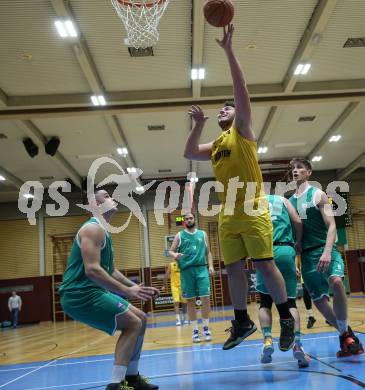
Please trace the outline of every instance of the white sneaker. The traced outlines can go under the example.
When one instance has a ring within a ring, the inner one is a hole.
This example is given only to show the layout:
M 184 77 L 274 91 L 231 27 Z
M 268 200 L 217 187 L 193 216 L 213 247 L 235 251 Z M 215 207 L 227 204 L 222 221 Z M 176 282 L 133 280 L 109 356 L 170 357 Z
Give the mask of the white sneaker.
M 201 341 L 199 333 L 199 330 L 194 330 L 193 334 L 192 339 L 194 343 L 199 343 Z
M 205 337 L 205 341 L 211 341 L 212 339 L 211 333 L 208 327 L 206 326 L 204 327 L 203 328 L 203 333 Z
M 190 321 L 189 323 L 189 320 L 185 319 L 183 323 L 185 325 L 189 325 Z
M 176 321 L 176 326 L 181 326 L 181 321 L 179 320 Z
M 300 368 L 304 368 L 309 366 L 310 360 L 309 356 L 305 353 L 303 348 L 301 344 L 295 344 L 293 348 L 293 356 L 298 362 L 299 369 Z

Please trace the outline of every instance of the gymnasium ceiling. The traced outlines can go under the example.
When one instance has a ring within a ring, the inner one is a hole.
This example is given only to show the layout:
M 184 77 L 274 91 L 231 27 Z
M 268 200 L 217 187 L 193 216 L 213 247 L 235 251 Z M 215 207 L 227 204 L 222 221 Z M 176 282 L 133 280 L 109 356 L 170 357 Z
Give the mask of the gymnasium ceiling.
M 210 141 L 219 134 L 216 116 L 221 103 L 232 96 L 231 78 L 224 54 L 215 41 L 223 32 L 205 23 L 202 11 L 203 0 L 171 0 L 159 24 L 160 39 L 153 49 L 154 55 L 149 57 L 131 57 L 124 42 L 126 33 L 109 0 L 0 0 L 0 135 L 0 174 L 7 179 L 0 182 L 0 202 L 16 200 L 18 188 L 26 180 L 41 180 L 46 187 L 53 181 L 68 178 L 79 188 L 94 158 L 110 156 L 124 167 L 137 167 L 143 170 L 143 179 L 162 177 L 184 177 L 192 168 L 201 177 L 212 177 L 210 162 L 189 164 L 182 156 L 183 146 L 191 125 L 187 112 L 191 104 L 200 104 L 210 118 L 203 133 L 203 141 Z M 363 38 L 356 42 L 365 44 L 365 0 L 234 0 L 235 16 L 234 48 L 244 69 L 253 105 L 253 125 L 260 145 L 268 147 L 267 153 L 259 155 L 266 172 L 282 169 L 292 156 L 322 156 L 322 161 L 313 163 L 315 170 L 334 170 L 334 177 L 344 179 L 357 169 L 365 166 L 365 47 L 343 48 L 348 38 Z M 66 17 L 74 21 L 79 37 L 72 39 L 60 39 L 54 24 L 55 20 Z M 58 136 L 62 142 L 54 158 L 46 154 L 43 145 L 51 136 Z M 39 147 L 39 155 L 30 159 L 22 143 L 24 137 L 30 137 Z M 207 76 L 201 81 L 191 81 L 191 67 L 205 67 Z M 294 70 L 299 63 L 311 63 L 308 75 L 294 76 Z M 89 99 L 92 94 L 105 96 L 107 106 L 94 107 Z M 117 154 L 116 147 L 128 147 L 129 154 L 125 159 Z M 330 135 L 342 135 L 340 142 L 329 143 Z M 149 131 L 148 126 L 164 125 L 165 130 Z M 100 176 L 113 172 L 112 166 L 104 166 Z M 298 121 L 300 117 L 316 117 L 311 121 Z

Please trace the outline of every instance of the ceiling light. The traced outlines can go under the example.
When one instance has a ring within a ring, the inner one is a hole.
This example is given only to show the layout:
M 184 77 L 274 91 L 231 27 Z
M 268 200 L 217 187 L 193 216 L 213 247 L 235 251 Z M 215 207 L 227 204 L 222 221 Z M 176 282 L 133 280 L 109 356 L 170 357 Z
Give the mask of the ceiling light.
M 64 38 L 68 36 L 68 34 L 64 25 L 64 23 L 58 20 L 54 22 L 55 25 L 59 34 L 62 38 Z
M 96 106 L 99 106 L 99 102 L 96 96 L 94 95 L 92 95 L 91 98 L 92 103 Z
M 322 160 L 322 156 L 315 156 L 312 158 L 312 162 L 318 162 Z
M 197 178 L 199 177 L 193 176 L 190 178 L 190 182 L 193 183 L 197 183 L 199 179 Z
M 24 194 L 23 196 L 25 197 L 23 198 L 30 199 L 34 198 L 34 195 L 30 194 Z
M 302 75 L 306 75 L 309 71 L 311 67 L 311 64 L 307 63 L 308 64 L 305 64 L 303 68 L 301 73 Z
M 71 20 L 68 20 L 64 22 L 64 24 L 68 33 L 70 37 L 77 37 L 77 32 L 73 23 Z
M 309 63 L 301 63 L 299 64 L 298 64 L 294 72 L 295 75 L 306 75 L 309 71 L 311 67 L 311 64 Z
M 337 142 L 343 137 L 340 135 L 334 135 L 330 137 L 329 142 Z
M 95 106 L 99 106 L 100 105 L 105 106 L 106 104 L 106 103 L 105 99 L 103 95 L 92 95 L 90 98 L 92 102 Z
M 268 147 L 264 146 L 265 147 L 260 147 L 258 148 L 258 152 L 259 154 L 263 154 L 267 153 L 268 149 Z
M 194 80 L 198 80 L 196 79 L 203 80 L 205 77 L 205 68 L 192 68 L 191 73 L 191 79 Z
M 117 148 L 117 152 L 118 154 L 124 156 L 122 157 L 126 157 L 128 154 L 128 149 L 125 147 L 121 147 L 123 148 Z
M 71 37 L 74 38 L 78 36 L 77 31 L 72 21 L 70 20 L 60 21 L 62 20 L 56 20 L 54 23 L 60 36 L 63 38 Z
M 105 106 L 106 104 L 106 103 L 105 99 L 103 95 L 100 95 L 97 97 L 100 104 L 100 105 Z
M 4 176 L 0 175 L 0 181 L 5 181 L 6 180 Z
M 137 186 L 136 189 L 137 192 L 144 192 L 144 187 L 142 186 Z
M 134 167 L 128 167 L 127 170 L 127 172 L 131 174 L 132 173 L 136 173 L 137 171 L 138 170 Z

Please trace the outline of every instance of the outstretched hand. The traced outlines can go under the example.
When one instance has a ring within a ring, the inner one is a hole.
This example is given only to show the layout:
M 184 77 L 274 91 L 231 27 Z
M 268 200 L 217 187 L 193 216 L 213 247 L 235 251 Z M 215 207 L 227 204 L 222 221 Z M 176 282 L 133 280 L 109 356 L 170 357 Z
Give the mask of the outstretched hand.
M 228 26 L 224 26 L 223 29 L 224 34 L 222 40 L 216 39 L 217 43 L 225 50 L 231 50 L 232 48 L 232 38 L 234 30 L 234 28 L 233 24 L 229 24 Z
M 141 285 L 134 285 L 130 287 L 129 286 L 128 297 L 134 299 L 139 299 L 145 302 L 146 301 L 159 295 L 159 290 L 153 287 L 149 287 Z
M 208 118 L 208 117 L 205 116 L 203 110 L 198 106 L 192 106 L 188 113 L 193 118 L 196 123 L 204 124 Z

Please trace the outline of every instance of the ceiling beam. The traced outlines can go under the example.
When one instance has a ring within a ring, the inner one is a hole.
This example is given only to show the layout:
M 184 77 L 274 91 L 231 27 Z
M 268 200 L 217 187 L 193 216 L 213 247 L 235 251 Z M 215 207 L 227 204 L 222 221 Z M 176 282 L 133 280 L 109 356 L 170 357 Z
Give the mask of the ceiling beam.
M 313 50 L 318 42 L 313 38 L 318 37 L 319 40 L 323 32 L 324 32 L 332 13 L 335 8 L 337 0 L 319 0 L 306 29 L 302 37 L 295 53 L 284 78 L 283 85 L 283 89 L 284 93 L 291 93 L 295 88 L 298 78 L 294 73 L 298 64 L 302 62 L 308 61 Z M 260 141 L 258 144 L 264 144 L 278 120 L 282 112 L 282 107 L 272 107 L 265 122 L 264 126 L 260 134 Z
M 123 91 L 109 92 L 104 95 L 109 104 L 126 104 L 149 103 L 165 101 L 187 101 L 192 102 L 198 100 L 191 97 L 191 88 L 182 88 L 180 89 L 170 89 L 139 91 Z M 36 95 L 26 96 L 7 96 L 7 106 L 11 108 L 32 107 L 42 106 L 46 107 L 59 106 L 65 107 L 84 106 L 90 106 L 90 95 L 82 93 L 69 94 Z M 361 92 L 365 92 L 365 79 L 354 79 L 352 80 L 337 80 L 310 82 L 303 82 L 297 83 L 295 90 L 289 95 L 311 94 Z M 248 86 L 251 97 L 256 97 L 285 96 L 281 84 L 254 84 Z M 201 99 L 207 99 L 230 98 L 234 95 L 232 85 L 229 86 L 213 87 L 201 87 Z
M 203 62 L 204 31 L 205 23 L 204 15 L 203 10 L 204 0 L 194 0 L 193 3 L 193 13 L 192 36 L 192 68 L 199 68 L 204 67 Z M 202 80 L 192 80 L 192 94 L 193 98 L 200 98 L 201 94 L 201 88 Z
M 78 173 L 64 157 L 58 150 L 53 157 L 52 161 L 56 162 L 59 167 L 63 170 L 67 177 L 71 179 L 76 186 L 80 188 L 82 187 L 82 178 Z M 47 143 L 47 139 L 39 129 L 34 124 L 34 123 L 29 120 L 23 120 L 19 122 L 26 133 L 34 142 L 39 144 L 43 146 Z
M 365 151 L 362 153 L 354 160 L 347 166 L 343 169 L 339 171 L 338 172 L 336 176 L 336 180 L 343 180 L 345 179 L 353 172 L 358 168 L 360 167 L 362 163 L 365 159 Z
M 331 135 L 333 135 L 342 125 L 345 121 L 358 106 L 360 102 L 350 102 L 344 110 L 338 117 L 323 136 L 317 143 L 317 144 L 311 151 L 308 156 L 308 159 L 311 160 L 314 156 L 318 154 L 318 152 L 328 141 Z
M 337 0 L 319 0 L 306 29 L 301 39 L 290 65 L 284 78 L 283 85 L 285 92 L 292 92 L 299 77 L 294 74 L 296 68 L 299 63 L 308 62 L 313 51 L 317 46 L 326 28 L 332 14 L 336 6 Z
M 8 98 L 7 96 L 1 88 L 0 91 L 0 107 L 6 107 L 8 102 Z
M 0 110 L 0 120 L 28 119 L 33 118 L 71 117 L 72 116 L 94 115 L 98 116 L 105 115 L 115 115 L 123 113 L 137 113 L 175 111 L 188 111 L 192 103 L 192 99 L 184 99 L 177 101 L 173 101 L 169 100 L 161 102 L 156 102 L 125 104 L 119 104 L 95 107 L 86 106 L 68 107 L 58 107 L 23 109 Z M 310 95 L 304 94 L 300 95 L 256 97 L 251 97 L 251 102 L 253 106 L 259 106 L 263 107 L 272 106 L 285 106 L 307 104 L 356 101 L 361 102 L 365 101 L 365 92 L 353 92 L 349 93 L 323 94 Z M 207 109 L 211 108 L 215 108 L 226 100 L 228 96 L 220 96 L 215 98 L 205 99 L 200 99 L 199 104 L 203 106 Z
M 278 118 L 277 111 L 280 109 L 276 106 L 272 106 L 274 107 L 271 107 L 268 115 L 263 126 L 263 127 L 257 140 L 257 145 L 262 145 L 270 126 L 272 127 L 275 123 L 276 124 Z
M 71 42 L 71 45 L 81 69 L 91 89 L 94 94 L 103 94 L 105 89 L 102 83 L 96 67 L 89 49 L 88 48 L 86 41 L 82 34 L 80 30 L 78 30 L 78 37 L 73 39 Z M 63 0 L 52 0 L 52 5 L 56 14 L 60 18 L 65 18 L 70 19 L 76 27 L 77 25 L 75 18 L 70 8 L 69 3 Z
M 18 189 L 23 185 L 24 181 L 14 175 L 4 168 L 0 166 L 0 175 L 6 178 L 6 182 L 12 183 L 11 184 Z
M 109 98 L 105 95 L 105 88 L 100 77 L 85 38 L 79 29 L 78 33 L 78 37 L 73 41 L 72 46 L 74 52 L 77 60 L 84 75 L 94 95 L 103 95 L 109 103 Z M 127 147 L 129 154 L 128 158 L 133 162 L 133 166 L 135 166 L 134 158 L 131 155 L 131 151 L 127 144 L 126 139 L 117 118 L 115 117 L 110 118 L 105 116 L 105 120 L 108 126 L 110 132 L 116 143 L 116 147 Z M 64 0 L 52 0 L 52 4 L 56 14 L 61 18 L 68 18 L 77 26 L 75 18 L 68 2 Z M 83 99 L 90 105 L 90 96 L 88 96 Z
M 118 145 L 126 147 L 128 151 L 128 154 L 126 158 L 128 168 L 129 167 L 137 167 L 136 162 L 134 158 L 131 150 L 129 146 L 122 128 L 118 119 L 115 115 L 111 116 L 109 116 L 105 115 L 104 118 L 110 129 L 116 145 Z

